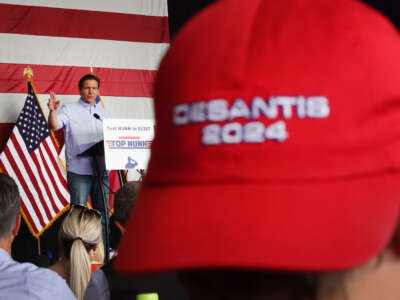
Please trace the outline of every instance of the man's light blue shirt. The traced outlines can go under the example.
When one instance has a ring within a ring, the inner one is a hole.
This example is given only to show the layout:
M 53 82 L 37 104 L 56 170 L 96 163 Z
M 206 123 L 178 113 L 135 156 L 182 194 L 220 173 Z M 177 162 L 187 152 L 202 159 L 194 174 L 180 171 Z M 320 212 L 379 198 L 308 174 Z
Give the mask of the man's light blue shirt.
M 57 113 L 57 119 L 64 131 L 65 144 L 66 148 L 66 159 L 67 171 L 82 175 L 92 175 L 92 159 L 88 157 L 78 157 L 77 155 L 83 152 L 95 144 L 103 139 L 103 127 L 102 120 L 110 117 L 110 113 L 99 104 L 89 105 L 81 99 L 74 103 L 63 105 Z M 97 114 L 100 118 L 100 120 L 95 118 L 93 114 Z
M 76 299 L 65 280 L 49 269 L 41 268 L 29 263 L 21 263 L 14 261 L 6 251 L 0 248 L 0 300 L 40 300 L 55 300 L 76 300 Z

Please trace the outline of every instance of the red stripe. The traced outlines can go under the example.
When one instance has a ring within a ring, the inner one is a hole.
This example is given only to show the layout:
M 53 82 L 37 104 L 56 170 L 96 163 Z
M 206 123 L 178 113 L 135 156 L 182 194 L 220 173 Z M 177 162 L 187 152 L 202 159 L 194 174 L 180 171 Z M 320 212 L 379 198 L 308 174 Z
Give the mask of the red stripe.
M 21 208 L 25 215 L 28 220 L 27 220 L 31 226 L 33 231 L 36 233 L 39 233 L 39 231 L 34 222 L 31 216 L 21 198 L 20 203 Z M 9 174 L 6 169 L 5 165 L 3 163 L 1 159 L 0 161 L 0 167 L 3 173 L 8 174 L 9 176 Z
M 36 204 L 35 199 L 30 190 L 24 179 L 24 178 L 14 160 L 22 159 L 18 157 L 13 157 L 13 156 L 8 147 L 6 147 L 3 152 L 6 156 L 10 164 L 12 169 L 16 175 L 18 180 L 22 187 L 31 204 L 36 215 L 37 216 L 41 226 L 44 227 L 46 225 L 40 212 Z M 29 213 L 28 210 L 27 213 Z
M 65 190 L 69 191 L 67 186 L 66 181 L 61 173 L 60 168 L 59 170 L 58 162 L 55 162 L 53 158 L 50 150 L 46 142 L 43 142 L 42 144 L 47 154 L 50 158 L 50 162 L 46 160 L 41 148 L 39 149 L 39 153 L 44 164 L 46 171 L 48 174 L 52 174 L 52 173 L 47 163 L 51 163 L 56 172 L 57 173 L 50 177 L 52 184 L 56 189 L 57 190 L 57 194 L 61 194 L 59 199 L 63 206 L 65 206 L 69 203 L 67 199 L 64 197 L 59 189 L 54 177 L 58 177 Z
M 51 205 L 55 213 L 58 214 L 59 210 L 55 203 L 55 198 L 54 200 L 53 195 L 50 188 L 52 186 L 56 193 L 56 197 L 60 199 L 61 194 L 57 193 L 57 189 L 56 188 L 51 182 L 46 182 L 48 181 L 44 178 L 43 171 L 40 165 L 37 157 L 34 152 L 30 154 L 30 155 L 38 171 L 40 179 L 45 189 Z M 52 175 L 51 173 L 47 173 L 48 177 L 51 179 Z M 38 149 L 33 152 L 39 151 Z M 50 220 L 52 219 L 51 217 Z
M 59 142 L 56 136 L 50 135 L 50 139 L 48 140 L 48 144 L 49 142 L 51 146 L 55 148 L 57 153 L 59 154 L 61 150 L 60 147 L 62 147 L 63 143 L 62 144 L 58 144 Z M 57 131 L 63 132 L 63 130 L 59 130 Z
M 54 139 L 52 134 L 52 138 L 53 144 L 54 144 L 56 149 L 57 149 L 57 153 L 60 154 L 63 146 L 64 144 L 64 130 L 58 130 L 53 132 L 54 134 Z M 1 130 L 1 126 L 0 129 Z M 58 143 L 58 147 L 57 145 Z M 1 132 L 0 133 L 1 135 Z
M 60 172 L 58 163 L 49 151 L 46 150 L 46 141 L 42 143 L 44 147 L 44 151 L 46 151 L 48 156 L 50 157 L 50 161 L 47 161 L 44 156 L 42 148 L 39 149 L 39 153 L 42 161 L 48 174 L 51 174 L 50 179 L 55 190 L 58 196 L 58 198 L 62 205 L 65 206 L 69 204 L 69 201 L 63 195 L 59 186 L 56 181 L 56 178 L 58 178 L 65 190 L 68 191 L 66 180 L 61 172 Z M 51 170 L 49 166 L 50 162 L 56 171 L 55 175 Z
M 107 68 L 95 68 L 94 72 L 101 80 L 101 84 L 100 91 L 102 96 L 137 97 L 152 97 L 152 85 L 157 71 L 151 70 L 117 69 Z M 84 75 L 90 72 L 89 67 L 54 66 L 38 65 L 30 65 L 34 71 L 35 84 L 36 92 L 42 94 L 48 94 L 51 90 L 58 94 L 70 95 L 79 94 L 78 87 L 78 81 Z M 26 64 L 14 64 L 0 63 L 0 93 L 26 93 L 27 88 L 26 81 L 20 79 Z
M 92 11 L 69 9 L 1 4 L 0 4 L 0 32 L 18 34 L 24 34 L 49 36 L 100 39 L 139 42 L 160 43 L 167 43 L 169 40 L 168 25 L 168 18 L 164 17 Z
M 32 169 L 27 160 L 19 142 L 14 134 L 12 134 L 10 138 L 11 143 L 12 142 L 17 153 L 14 157 L 14 159 L 19 160 L 23 163 L 25 172 L 28 174 L 28 178 L 29 178 L 32 184 L 34 189 L 38 195 L 40 203 L 41 203 L 48 220 L 52 220 L 52 216 L 40 188 L 38 179 L 33 172 Z M 34 201 L 38 199 L 32 198 L 33 202 Z M 26 145 L 22 145 L 23 148 Z

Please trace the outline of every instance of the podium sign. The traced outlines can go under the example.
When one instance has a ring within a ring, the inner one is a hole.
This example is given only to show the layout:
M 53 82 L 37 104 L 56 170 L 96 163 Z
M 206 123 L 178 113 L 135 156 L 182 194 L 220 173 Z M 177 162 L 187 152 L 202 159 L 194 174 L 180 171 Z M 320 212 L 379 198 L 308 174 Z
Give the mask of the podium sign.
M 154 136 L 154 121 L 151 119 L 103 119 L 104 144 L 106 168 L 107 170 L 140 169 L 146 169 L 151 153 L 151 146 Z

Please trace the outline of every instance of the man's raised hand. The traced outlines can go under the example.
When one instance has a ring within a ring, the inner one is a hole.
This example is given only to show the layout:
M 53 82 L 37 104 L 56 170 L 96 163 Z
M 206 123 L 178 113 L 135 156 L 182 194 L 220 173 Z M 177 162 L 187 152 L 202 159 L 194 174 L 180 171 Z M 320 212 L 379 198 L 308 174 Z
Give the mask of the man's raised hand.
M 53 111 L 57 110 L 60 104 L 60 101 L 56 99 L 56 96 L 54 92 L 52 90 L 50 93 L 50 97 L 47 105 L 50 111 Z

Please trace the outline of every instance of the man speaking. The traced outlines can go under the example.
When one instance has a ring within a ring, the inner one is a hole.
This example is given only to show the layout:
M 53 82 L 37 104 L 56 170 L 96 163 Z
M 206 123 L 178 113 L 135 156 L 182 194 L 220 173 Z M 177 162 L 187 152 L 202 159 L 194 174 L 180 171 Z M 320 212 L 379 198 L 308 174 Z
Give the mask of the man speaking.
M 71 204 L 80 204 L 86 206 L 89 193 L 91 197 L 93 207 L 104 214 L 105 211 L 101 195 L 101 189 L 98 183 L 98 180 L 93 171 L 93 162 L 91 157 L 77 156 L 103 139 L 102 121 L 106 118 L 110 118 L 110 113 L 99 104 L 95 103 L 98 95 L 98 90 L 100 86 L 100 79 L 92 74 L 86 74 L 79 81 L 80 99 L 76 102 L 64 105 L 58 110 L 60 105 L 60 101 L 56 99 L 54 92 L 50 92 L 50 98 L 48 102 L 49 113 L 48 120 L 49 125 L 52 130 L 64 129 L 67 172 L 67 182 L 71 198 Z M 103 180 L 108 186 L 108 176 L 104 166 L 100 166 L 101 173 Z M 105 231 L 104 215 L 103 216 L 103 234 Z M 108 207 L 108 196 L 106 200 Z M 109 195 L 106 188 L 106 195 Z

